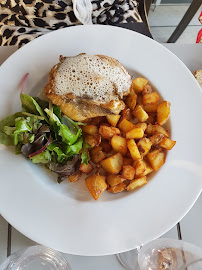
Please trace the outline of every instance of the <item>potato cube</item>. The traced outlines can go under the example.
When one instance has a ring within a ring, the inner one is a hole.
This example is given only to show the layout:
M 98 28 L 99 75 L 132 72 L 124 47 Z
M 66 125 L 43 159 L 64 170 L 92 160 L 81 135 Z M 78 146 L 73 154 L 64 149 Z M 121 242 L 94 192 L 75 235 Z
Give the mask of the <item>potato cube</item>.
M 164 137 L 164 135 L 159 133 L 160 134 L 156 133 L 158 134 L 155 134 L 149 138 L 151 140 L 152 144 L 153 145 L 157 145 L 161 142 Z
M 135 92 L 133 88 L 133 85 L 131 85 L 129 94 L 130 96 L 135 94 Z
M 174 141 L 169 138 L 164 137 L 161 141 L 159 145 L 160 146 L 168 150 L 171 150 L 174 146 L 176 143 L 176 141 Z
M 163 129 L 163 127 L 156 124 L 155 127 L 155 133 L 163 134 L 164 136 L 169 137 L 170 135 L 169 131 L 167 129 L 166 131 L 164 127 Z
M 119 193 L 123 191 L 124 189 L 125 191 L 126 185 L 124 183 L 120 183 L 120 184 L 113 186 L 110 187 L 106 190 L 112 193 Z
M 126 105 L 133 111 L 135 108 L 137 100 L 137 95 L 135 94 L 130 96 L 126 99 Z
M 141 156 L 137 146 L 134 140 L 135 139 L 129 139 L 127 142 L 127 146 L 130 152 L 132 159 L 135 160 L 141 159 Z
M 135 128 L 137 128 L 141 127 L 143 129 L 144 133 L 147 127 L 147 123 L 137 123 L 136 125 L 135 123 Z
M 127 191 L 130 191 L 134 189 L 142 186 L 146 184 L 147 184 L 146 177 L 144 176 L 141 177 L 136 179 L 131 182 L 126 188 Z
M 102 160 L 106 158 L 106 154 L 102 151 L 102 147 L 98 146 L 94 147 L 94 148 L 90 150 L 90 155 L 92 162 L 96 163 L 96 164 L 98 163 Z
M 87 177 L 85 181 L 86 181 L 87 188 L 88 188 L 91 194 L 95 200 L 97 200 L 103 192 L 107 189 L 106 178 L 98 173 L 92 175 Z
M 116 154 L 109 157 L 101 161 L 100 164 L 103 168 L 104 169 L 108 172 L 112 174 L 117 174 L 121 171 L 123 163 L 123 158 L 121 154 L 120 153 L 116 153 Z
M 81 164 L 79 169 L 82 173 L 87 174 L 88 174 L 94 169 L 92 165 L 89 163 L 87 165 L 82 163 Z
M 86 125 L 82 127 L 83 132 L 89 134 L 89 135 L 93 135 L 98 134 L 98 130 L 97 126 L 93 125 Z
M 142 93 L 142 95 L 149 93 L 153 92 L 152 91 L 152 87 L 151 86 L 147 84 L 147 85 L 144 86 Z
M 159 170 L 161 166 L 165 163 L 166 155 L 165 151 L 162 149 L 158 149 L 153 151 L 148 154 L 147 153 L 147 158 L 149 162 L 154 170 L 155 171 Z
M 153 169 L 144 159 L 143 162 L 145 165 L 146 170 L 145 171 L 143 174 L 145 176 L 154 171 L 153 170 Z
M 110 186 L 114 186 L 119 184 L 125 181 L 126 179 L 120 175 L 117 175 L 111 174 L 107 176 L 107 182 Z
M 148 115 L 146 111 L 144 110 L 142 105 L 137 105 L 134 111 L 133 112 L 133 116 L 137 118 L 139 121 L 144 122 L 148 119 L 149 116 Z
M 127 144 L 126 139 L 120 136 L 116 135 L 114 135 L 111 140 L 111 145 L 113 149 L 117 152 L 119 152 L 124 156 L 126 154 L 127 150 Z
M 100 126 L 99 130 L 99 134 L 104 138 L 106 139 L 110 139 L 115 135 L 120 134 L 120 130 L 118 128 L 106 126 L 105 125 L 101 125 L 103 126 Z
M 152 144 L 151 140 L 148 138 L 142 138 L 142 140 L 141 138 L 137 144 L 138 149 L 142 156 L 144 156 L 148 153 L 151 148 Z
M 102 148 L 103 152 L 108 153 L 112 150 L 112 148 L 110 144 L 109 140 L 107 140 L 103 139 L 100 144 L 100 145 Z
M 128 120 L 130 120 L 130 109 L 129 108 L 125 108 L 125 109 L 121 111 L 122 118 L 124 118 Z
M 166 101 L 165 101 L 159 105 L 157 109 L 157 122 L 160 126 L 165 124 L 169 118 L 170 114 L 170 106 L 171 106 L 170 102 Z
M 110 114 L 112 115 L 107 115 L 106 117 L 109 123 L 114 127 L 116 126 L 121 116 L 120 115 Z
M 143 105 L 151 104 L 155 104 L 158 103 L 159 99 L 159 95 L 155 92 L 150 92 L 152 93 L 148 93 L 144 94 L 142 99 Z
M 135 175 L 135 169 L 134 167 L 130 165 L 125 165 L 127 166 L 123 166 L 122 175 L 123 177 L 129 180 L 133 180 Z
M 94 135 L 86 135 L 84 136 L 85 140 L 85 142 L 91 146 L 91 147 L 98 146 L 101 142 L 101 136 L 98 134 Z
M 156 112 L 158 107 L 158 103 L 150 103 L 152 104 L 147 104 L 143 105 L 144 110 L 148 113 L 155 112 Z
M 147 133 L 149 135 L 159 134 L 163 134 L 164 136 L 169 137 L 169 132 L 163 128 L 163 127 L 156 124 L 157 125 L 148 124 L 147 129 L 146 128 L 145 133 Z
M 122 119 L 118 126 L 121 131 L 125 133 L 126 133 L 134 128 L 134 124 L 129 121 L 128 120 L 124 118 L 125 119 Z
M 149 81 L 144 78 L 139 77 L 137 78 L 132 81 L 133 87 L 134 88 L 136 93 L 140 93 L 144 88 L 144 86 L 146 86 L 148 82 Z
M 135 128 L 126 133 L 126 139 L 139 139 L 143 137 L 144 136 L 144 132 L 142 128 L 140 127 L 135 127 Z
M 131 158 L 128 158 L 124 157 L 123 160 L 123 166 L 130 165 L 132 165 L 133 161 Z
M 143 160 L 139 159 L 141 160 L 138 160 L 133 162 L 133 166 L 135 169 L 135 175 L 138 176 L 143 175 L 146 170 L 146 166 Z
M 75 182 L 79 180 L 82 175 L 83 174 L 79 171 L 78 171 L 73 174 L 69 176 L 68 177 L 69 181 L 71 182 Z

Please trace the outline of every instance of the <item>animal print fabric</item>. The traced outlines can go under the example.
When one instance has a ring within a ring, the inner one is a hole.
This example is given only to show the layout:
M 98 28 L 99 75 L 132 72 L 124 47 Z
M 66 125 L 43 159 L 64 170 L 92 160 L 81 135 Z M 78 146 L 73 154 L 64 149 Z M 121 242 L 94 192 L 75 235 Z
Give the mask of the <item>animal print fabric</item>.
M 56 1 L 52 0 L 0 0 L 0 46 L 15 45 L 20 47 L 37 37 L 38 37 L 51 31 L 75 25 L 81 24 L 73 13 L 73 5 L 71 0 Z M 138 2 L 135 0 L 92 0 L 93 9 L 92 16 L 92 20 L 94 24 L 109 24 L 121 23 L 142 22 L 141 18 L 138 12 Z

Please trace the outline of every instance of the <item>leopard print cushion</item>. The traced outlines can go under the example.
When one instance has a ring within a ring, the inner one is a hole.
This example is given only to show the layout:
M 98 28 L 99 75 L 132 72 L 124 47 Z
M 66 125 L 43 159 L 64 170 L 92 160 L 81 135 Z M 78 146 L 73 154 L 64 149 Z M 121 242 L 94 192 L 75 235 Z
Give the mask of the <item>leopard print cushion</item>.
M 15 45 L 20 47 L 33 39 L 51 31 L 70 26 L 81 24 L 75 16 L 73 10 L 73 5 L 71 0 L 30 0 L 0 0 L 0 46 Z M 142 22 L 141 18 L 138 12 L 138 2 L 135 0 L 92 0 L 93 9 L 92 16 L 92 20 L 94 24 L 110 24 L 119 23 L 138 22 Z

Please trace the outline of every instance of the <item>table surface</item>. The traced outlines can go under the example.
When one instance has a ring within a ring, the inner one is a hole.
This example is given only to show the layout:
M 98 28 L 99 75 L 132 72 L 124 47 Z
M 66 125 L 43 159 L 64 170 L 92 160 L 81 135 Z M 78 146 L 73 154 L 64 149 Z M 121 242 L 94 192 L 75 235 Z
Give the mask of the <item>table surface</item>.
M 178 239 L 183 239 L 183 240 L 194 244 L 202 248 L 202 235 L 201 231 L 202 225 L 202 193 L 196 203 L 185 217 L 175 226 L 172 229 L 162 236 L 163 237 Z M 37 244 L 26 237 L 12 227 L 0 216 L 0 264 L 12 253 L 20 249 Z M 119 263 L 115 255 L 96 257 L 74 256 L 76 255 L 62 254 L 65 256 L 72 268 L 72 270 L 78 270 L 82 269 L 87 270 L 92 270 L 96 269 L 99 270 L 103 269 L 110 270 L 119 270 L 124 269 Z M 192 72 L 196 70 L 202 69 L 202 44 L 162 44 L 166 47 L 180 58 L 190 70 Z M 0 65 L 13 53 L 18 49 L 15 47 L 0 47 Z

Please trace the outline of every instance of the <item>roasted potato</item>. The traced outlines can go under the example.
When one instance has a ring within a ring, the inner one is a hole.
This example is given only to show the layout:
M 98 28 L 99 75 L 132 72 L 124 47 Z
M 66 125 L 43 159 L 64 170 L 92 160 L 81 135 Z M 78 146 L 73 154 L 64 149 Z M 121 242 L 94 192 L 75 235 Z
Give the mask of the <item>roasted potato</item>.
M 133 116 L 137 118 L 139 121 L 144 122 L 148 119 L 149 116 L 148 115 L 146 111 L 144 110 L 142 105 L 137 105 L 134 111 L 133 112 Z
M 96 164 L 100 162 L 102 160 L 106 158 L 106 154 L 102 151 L 102 147 L 98 146 L 95 147 L 90 150 L 90 155 L 92 162 L 96 163 Z
M 171 106 L 170 102 L 166 101 L 165 101 L 159 105 L 157 109 L 157 123 L 161 126 L 165 124 L 168 120 L 170 115 L 170 106 Z
M 159 146 L 167 150 L 171 150 L 174 146 L 176 143 L 176 141 L 174 141 L 169 138 L 164 137 L 159 144 Z
M 159 144 L 162 140 L 164 137 L 164 135 L 159 133 L 160 134 L 156 133 L 158 134 L 155 134 L 149 138 L 151 141 L 153 146 L 154 145 L 159 145 Z
M 103 152 L 108 153 L 112 150 L 112 148 L 110 144 L 109 140 L 105 139 L 103 139 L 100 144 L 100 145 L 102 148 Z
M 133 166 L 135 169 L 135 176 L 140 177 L 138 176 L 144 175 L 144 174 L 146 170 L 146 166 L 143 160 L 141 159 L 133 162 Z
M 144 110 L 149 113 L 150 112 L 156 112 L 157 110 L 159 98 L 159 95 L 155 92 L 151 92 L 153 93 L 148 93 L 144 94 L 142 98 L 143 106 Z
M 123 160 L 123 166 L 130 165 L 132 165 L 133 161 L 131 158 L 128 158 L 124 157 Z
M 116 126 L 121 116 L 120 115 L 116 115 L 112 114 L 111 115 L 107 115 L 106 117 L 109 123 L 114 127 Z
M 144 131 L 142 127 L 135 127 L 135 128 L 126 133 L 126 139 L 139 139 L 143 137 L 144 135 Z
M 144 110 L 148 113 L 155 112 L 156 112 L 158 107 L 158 103 L 150 103 L 152 104 L 147 104 L 143 105 Z
M 114 186 L 119 184 L 125 181 L 126 179 L 123 177 L 124 176 L 111 174 L 107 176 L 107 182 L 110 186 Z
M 143 129 L 144 133 L 147 127 L 147 123 L 137 123 L 136 125 L 135 123 L 135 128 L 140 128 L 141 127 Z
M 117 174 L 121 171 L 123 163 L 123 158 L 121 154 L 120 153 L 116 153 L 116 154 L 109 157 L 101 161 L 100 164 L 103 168 L 104 169 L 108 172 L 112 174 Z
M 126 133 L 134 128 L 134 124 L 129 121 L 128 120 L 124 118 L 125 119 L 122 119 L 118 126 L 121 131 L 125 133 Z
M 130 120 L 130 109 L 129 108 L 125 108 L 125 109 L 121 111 L 121 115 L 123 119 L 124 118 L 128 120 Z
M 98 173 L 92 175 L 87 177 L 85 181 L 86 181 L 87 188 L 88 188 L 91 194 L 95 200 L 97 200 L 103 192 L 107 189 L 106 178 L 105 176 L 102 176 Z
M 146 84 L 143 88 L 143 89 L 142 93 L 141 91 L 142 95 L 149 93 L 153 92 L 152 91 L 152 87 L 151 86 L 147 84 L 147 86 Z
M 91 146 L 92 147 L 98 146 L 101 142 L 101 136 L 98 134 L 94 135 L 87 135 L 83 136 L 85 137 L 85 142 Z
M 165 150 L 164 150 L 161 148 L 158 149 L 151 152 L 146 156 L 149 162 L 154 170 L 155 171 L 159 170 L 161 166 L 165 163 L 166 157 L 166 155 Z
M 133 180 L 135 175 L 135 169 L 134 167 L 130 165 L 125 165 L 127 166 L 123 166 L 122 174 L 123 178 L 130 180 Z
M 135 79 L 132 81 L 133 88 L 134 88 L 136 93 L 141 93 L 139 92 L 143 91 L 145 85 L 146 86 L 148 82 L 149 81 L 144 78 L 139 77 Z
M 150 92 L 152 93 L 148 93 L 144 94 L 142 99 L 143 105 L 149 104 L 158 103 L 159 99 L 159 95 L 155 92 Z
M 111 140 L 111 145 L 113 149 L 117 152 L 119 152 L 124 156 L 126 154 L 127 150 L 127 144 L 126 139 L 118 135 L 114 135 Z
M 138 149 L 142 157 L 143 157 L 148 153 L 151 148 L 152 144 L 151 140 L 148 138 L 142 138 L 142 140 L 141 138 L 137 144 Z
M 97 126 L 93 125 L 86 125 L 82 127 L 82 131 L 87 134 L 89 135 L 93 135 L 98 134 L 98 130 Z
M 103 125 L 102 126 L 101 125 L 99 129 L 99 133 L 103 138 L 107 139 L 111 139 L 114 135 L 116 135 L 120 134 L 120 130 L 117 128 L 110 126 L 111 127 Z
M 69 176 L 68 177 L 69 181 L 71 182 L 75 182 L 79 180 L 82 175 L 83 174 L 79 171 L 78 171 L 73 174 Z
M 135 108 L 137 100 L 137 96 L 138 95 L 134 94 L 130 96 L 126 99 L 126 105 L 133 111 Z
M 134 139 L 129 139 L 127 142 L 127 146 L 130 152 L 132 159 L 135 160 L 141 159 L 141 155 L 135 142 Z
M 82 163 L 81 164 L 79 169 L 82 173 L 87 174 L 88 174 L 94 169 L 92 165 L 89 163 L 87 165 Z
M 148 124 L 147 129 L 146 128 L 145 133 L 147 133 L 149 135 L 159 134 L 163 134 L 164 136 L 169 137 L 169 132 L 163 128 L 163 127 L 156 124 L 157 125 Z
M 112 193 L 119 193 L 123 191 L 124 189 L 125 191 L 126 185 L 124 183 L 120 183 L 120 184 L 113 186 L 111 186 L 106 190 Z
M 153 169 L 144 159 L 143 162 L 145 166 L 146 169 L 144 173 L 142 174 L 145 176 L 154 171 L 153 170 Z
M 136 179 L 132 181 L 131 182 L 126 188 L 127 191 L 130 191 L 136 188 L 144 185 L 147 184 L 146 177 L 144 176 L 141 177 Z

